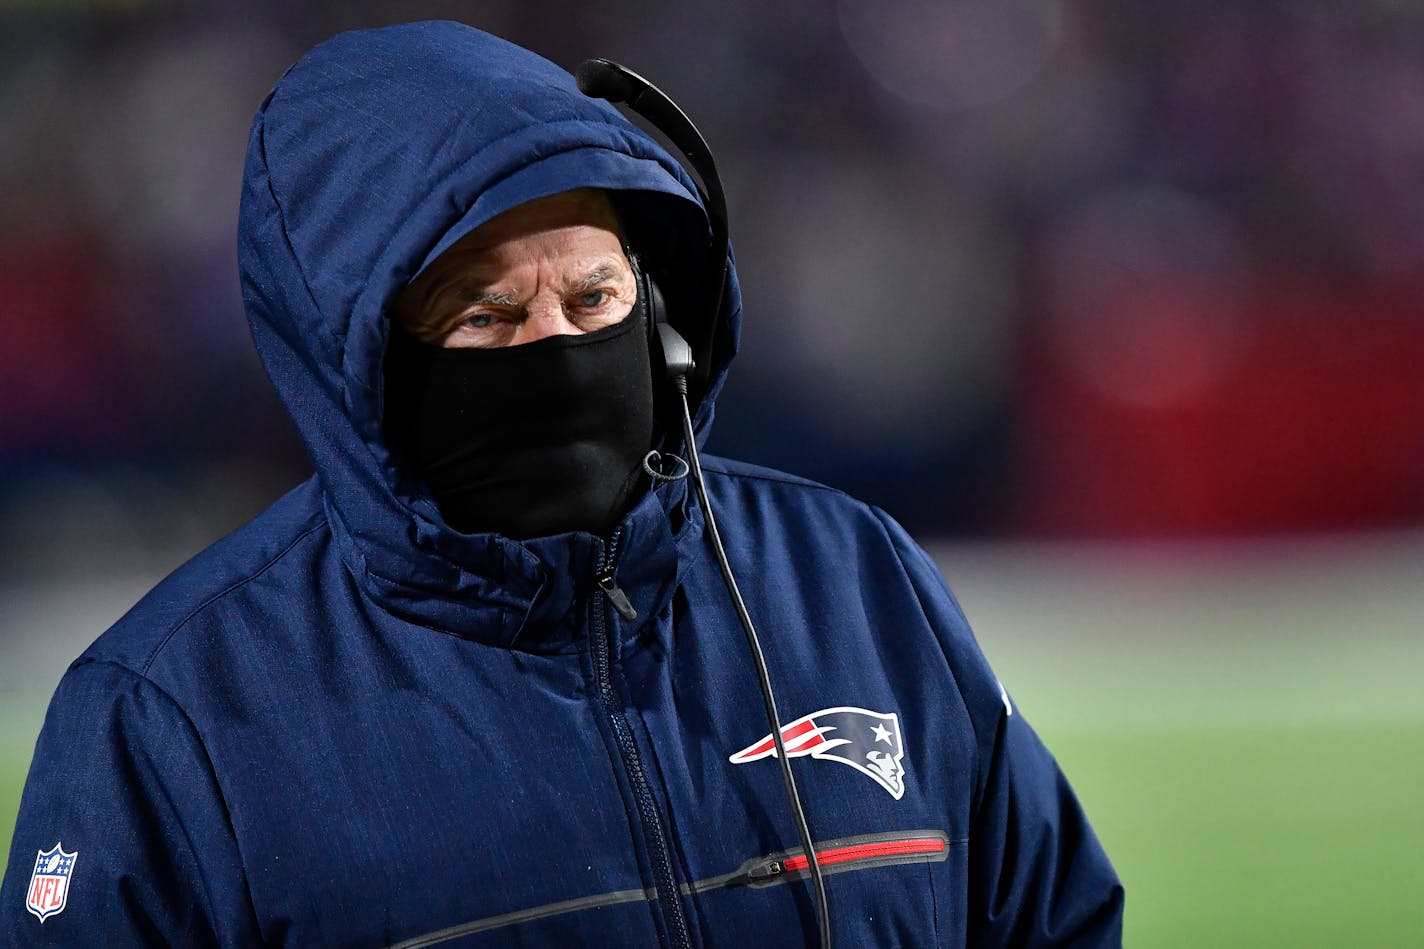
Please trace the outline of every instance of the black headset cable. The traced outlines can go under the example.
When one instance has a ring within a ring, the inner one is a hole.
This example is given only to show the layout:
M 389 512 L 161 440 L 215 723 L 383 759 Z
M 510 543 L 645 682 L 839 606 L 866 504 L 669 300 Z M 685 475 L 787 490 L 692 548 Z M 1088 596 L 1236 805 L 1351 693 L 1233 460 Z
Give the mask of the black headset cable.
M 781 733 L 780 719 L 766 662 L 757 633 L 731 569 L 706 490 L 688 402 L 686 376 L 680 374 L 673 379 L 680 398 L 684 439 L 695 488 L 704 517 L 706 529 L 725 584 L 744 632 L 747 644 L 753 657 L 788 800 L 792 811 L 812 882 L 818 922 L 820 947 L 831 949 L 828 903 L 823 875 Z
M 753 658 L 788 801 L 794 817 L 812 883 L 821 949 L 831 949 L 829 911 L 824 879 L 785 746 L 771 681 L 757 633 L 731 569 L 710 504 L 697 450 L 688 397 L 688 373 L 696 373 L 700 385 L 708 385 L 713 341 L 728 283 L 730 256 L 725 197 L 712 155 L 702 135 L 678 105 L 652 83 L 626 67 L 606 59 L 590 59 L 576 69 L 577 85 L 585 95 L 627 105 L 667 136 L 682 153 L 703 183 L 698 189 L 712 227 L 707 286 L 711 307 L 696 349 L 706 368 L 698 365 L 692 349 L 672 325 L 660 320 L 655 327 L 668 374 L 679 393 L 684 440 L 695 488 L 715 557 Z

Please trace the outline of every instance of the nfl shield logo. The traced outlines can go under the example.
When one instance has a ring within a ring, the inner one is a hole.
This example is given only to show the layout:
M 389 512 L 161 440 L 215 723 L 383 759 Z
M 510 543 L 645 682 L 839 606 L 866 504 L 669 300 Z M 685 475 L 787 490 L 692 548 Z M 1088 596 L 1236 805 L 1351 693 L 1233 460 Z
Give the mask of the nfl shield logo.
M 59 842 L 50 851 L 37 853 L 35 866 L 27 893 L 26 908 L 42 922 L 49 917 L 62 911 L 66 906 L 69 887 L 77 852 L 65 852 Z

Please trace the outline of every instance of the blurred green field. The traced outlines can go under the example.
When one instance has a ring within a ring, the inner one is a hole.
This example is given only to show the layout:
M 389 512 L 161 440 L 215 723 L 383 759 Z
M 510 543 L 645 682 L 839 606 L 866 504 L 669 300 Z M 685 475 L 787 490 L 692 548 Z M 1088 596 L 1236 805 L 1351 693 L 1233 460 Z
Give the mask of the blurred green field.
M 1204 729 L 1150 734 L 1047 734 L 1128 888 L 1126 944 L 1145 947 L 1424 946 L 1423 857 L 1424 823 L 1419 794 L 1424 783 L 1424 726 L 1351 728 Z
M 1424 946 L 1424 600 L 1424 559 L 1412 543 L 1320 552 L 1276 551 L 1153 560 L 1121 553 L 943 550 L 935 552 L 1016 704 L 1059 757 L 1128 889 L 1126 945 L 1137 947 L 1293 947 Z M 0 841 L 6 852 L 43 701 L 18 703 L 14 694 L 0 697 Z
M 1043 553 L 945 550 L 939 558 L 997 671 L 1066 771 L 1127 888 L 1126 945 L 1136 947 L 1424 947 L 1424 600 L 1424 555 L 1408 537 L 1170 549 L 1088 546 Z

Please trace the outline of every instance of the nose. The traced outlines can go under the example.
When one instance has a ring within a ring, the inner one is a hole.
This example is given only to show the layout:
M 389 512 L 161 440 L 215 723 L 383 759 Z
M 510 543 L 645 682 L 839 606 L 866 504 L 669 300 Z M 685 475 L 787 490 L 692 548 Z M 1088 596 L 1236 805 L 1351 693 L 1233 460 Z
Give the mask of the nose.
M 527 343 L 558 335 L 578 335 L 586 332 L 570 321 L 561 300 L 556 295 L 546 296 L 541 294 L 528 303 L 524 321 L 520 326 L 518 343 Z

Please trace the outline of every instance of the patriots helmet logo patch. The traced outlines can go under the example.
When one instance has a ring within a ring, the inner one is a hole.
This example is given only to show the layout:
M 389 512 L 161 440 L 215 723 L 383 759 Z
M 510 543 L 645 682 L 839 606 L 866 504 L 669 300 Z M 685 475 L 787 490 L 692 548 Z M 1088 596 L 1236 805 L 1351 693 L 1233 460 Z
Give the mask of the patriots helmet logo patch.
M 904 794 L 903 742 L 897 714 L 877 712 L 858 707 L 840 706 L 813 712 L 781 727 L 781 735 L 788 757 L 810 756 L 816 759 L 836 761 L 854 768 L 872 779 L 898 801 Z M 732 764 L 743 764 L 777 755 L 773 735 L 768 735 L 729 757 Z
M 66 907 L 69 887 L 77 852 L 65 852 L 58 842 L 50 851 L 38 851 L 26 898 L 26 908 L 43 923 L 49 917 L 60 913 Z

